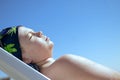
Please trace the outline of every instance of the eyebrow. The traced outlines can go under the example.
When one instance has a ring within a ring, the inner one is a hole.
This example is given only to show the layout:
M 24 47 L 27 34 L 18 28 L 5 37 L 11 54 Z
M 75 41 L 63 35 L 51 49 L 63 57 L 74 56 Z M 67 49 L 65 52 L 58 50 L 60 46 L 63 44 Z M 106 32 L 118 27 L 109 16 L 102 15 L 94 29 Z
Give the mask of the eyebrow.
M 29 29 L 30 32 L 36 32 L 32 29 Z
M 27 30 L 26 35 L 28 35 L 30 33 L 34 33 L 35 31 L 29 28 L 28 27 L 28 32 Z

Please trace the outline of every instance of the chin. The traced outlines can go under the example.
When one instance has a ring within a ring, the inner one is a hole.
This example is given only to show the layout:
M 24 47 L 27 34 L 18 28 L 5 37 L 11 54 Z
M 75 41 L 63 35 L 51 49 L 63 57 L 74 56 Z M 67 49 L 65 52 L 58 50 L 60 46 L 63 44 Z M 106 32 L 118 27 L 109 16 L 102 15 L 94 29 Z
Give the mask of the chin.
M 51 40 L 49 43 L 50 49 L 53 49 L 54 45 L 54 44 Z

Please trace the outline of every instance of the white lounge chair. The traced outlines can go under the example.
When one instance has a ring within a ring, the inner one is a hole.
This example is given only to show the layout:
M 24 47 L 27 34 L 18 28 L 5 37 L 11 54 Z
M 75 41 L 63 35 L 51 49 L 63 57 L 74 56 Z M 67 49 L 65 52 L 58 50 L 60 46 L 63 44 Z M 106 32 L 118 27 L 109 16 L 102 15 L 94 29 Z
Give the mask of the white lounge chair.
M 12 55 L 0 47 L 0 69 L 10 76 L 11 77 L 16 80 L 51 80 L 39 72 L 29 66 L 23 62 Z

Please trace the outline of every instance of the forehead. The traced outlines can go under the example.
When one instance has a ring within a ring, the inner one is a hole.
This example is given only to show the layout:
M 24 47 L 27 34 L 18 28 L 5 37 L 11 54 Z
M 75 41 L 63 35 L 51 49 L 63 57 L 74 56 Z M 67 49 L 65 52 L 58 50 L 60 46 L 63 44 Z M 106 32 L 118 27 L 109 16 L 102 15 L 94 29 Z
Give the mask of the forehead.
M 26 32 L 34 32 L 34 30 L 30 28 L 24 27 L 23 26 L 23 30 Z
M 25 35 L 26 37 L 29 32 L 33 32 L 35 31 L 30 28 L 24 27 L 19 27 L 19 36 L 25 37 Z
M 30 28 L 26 27 L 20 27 L 20 33 L 27 34 L 30 32 L 34 32 L 34 30 Z

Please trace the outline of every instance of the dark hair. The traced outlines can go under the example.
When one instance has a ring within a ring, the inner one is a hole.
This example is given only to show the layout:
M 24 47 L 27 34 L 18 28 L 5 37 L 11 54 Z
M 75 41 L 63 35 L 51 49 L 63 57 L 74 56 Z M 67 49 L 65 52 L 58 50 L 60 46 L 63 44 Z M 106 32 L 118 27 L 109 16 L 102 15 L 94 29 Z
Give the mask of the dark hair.
M 22 60 L 22 56 L 21 52 L 22 54 L 21 50 L 18 36 L 18 28 L 21 26 L 11 26 L 13 27 L 8 27 L 4 29 L 1 31 L 0 32 L 0 46 L 7 51 L 13 55 L 21 60 Z
M 10 53 L 19 59 L 22 60 L 22 53 L 19 41 L 18 32 L 18 28 L 22 26 L 20 25 L 18 26 L 16 26 L 8 27 L 0 31 L 0 47 L 2 47 L 2 48 Z M 38 66 L 34 63 L 29 63 L 28 65 L 37 70 L 38 71 L 40 71 Z

